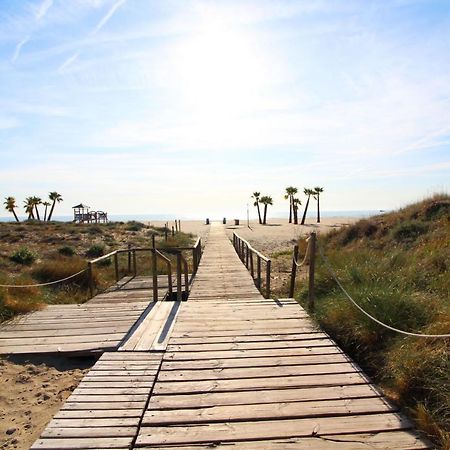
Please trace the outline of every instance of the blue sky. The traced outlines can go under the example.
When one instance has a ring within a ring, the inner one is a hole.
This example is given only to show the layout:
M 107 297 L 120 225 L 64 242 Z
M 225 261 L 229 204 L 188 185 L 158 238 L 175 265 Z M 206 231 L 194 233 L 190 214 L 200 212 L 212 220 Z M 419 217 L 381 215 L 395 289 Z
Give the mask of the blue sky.
M 56 0 L 16 1 L 0 0 L 0 196 L 15 196 L 19 203 L 28 195 L 44 196 L 55 189 L 64 196 L 58 212 L 70 214 L 70 207 L 80 202 L 117 214 L 148 213 L 172 213 L 185 216 L 244 215 L 249 196 L 255 189 L 274 197 L 274 211 L 286 208 L 283 193 L 285 186 L 324 186 L 322 205 L 325 210 L 358 210 L 395 208 L 438 191 L 449 191 L 450 165 L 450 3 L 446 0 L 354 0 L 256 1 Z

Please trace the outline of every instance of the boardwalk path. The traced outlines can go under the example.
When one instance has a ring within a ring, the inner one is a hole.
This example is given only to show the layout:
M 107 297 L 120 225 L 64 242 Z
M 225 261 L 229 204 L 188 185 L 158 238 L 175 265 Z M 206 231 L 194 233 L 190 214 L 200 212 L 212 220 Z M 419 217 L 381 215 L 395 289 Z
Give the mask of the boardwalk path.
M 203 448 L 274 449 L 304 448 L 309 449 L 421 449 L 430 447 L 416 435 L 408 421 L 398 414 L 361 372 L 326 334 L 316 328 L 303 310 L 291 299 L 265 300 L 255 288 L 250 277 L 236 255 L 221 226 L 213 226 L 189 300 L 181 307 L 165 352 L 156 353 L 129 351 L 105 354 L 106 364 L 101 360 L 88 375 L 63 409 L 32 448 L 168 448 L 199 449 Z M 135 383 L 121 391 L 113 381 L 121 379 L 125 383 Z M 119 369 L 109 372 L 112 360 L 128 373 L 121 374 Z M 97 391 L 88 389 L 94 382 L 107 384 Z M 150 371 L 141 383 L 137 374 L 140 369 Z M 140 401 L 131 412 L 125 405 L 134 400 Z M 97 412 L 110 407 L 111 412 Z M 106 390 L 111 388 L 109 401 Z M 136 399 L 126 396 L 137 395 Z

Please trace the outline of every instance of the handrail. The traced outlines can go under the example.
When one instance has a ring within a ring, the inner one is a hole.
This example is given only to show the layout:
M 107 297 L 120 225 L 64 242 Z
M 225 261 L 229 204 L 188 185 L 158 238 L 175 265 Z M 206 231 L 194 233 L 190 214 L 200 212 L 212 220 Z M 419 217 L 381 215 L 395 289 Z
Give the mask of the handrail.
M 162 252 L 172 253 L 177 254 L 183 251 L 192 251 L 193 267 L 193 277 L 197 271 L 202 253 L 202 242 L 200 237 L 198 237 L 194 246 L 178 247 L 166 247 L 162 248 L 152 247 L 133 247 L 129 244 L 128 248 L 125 249 L 121 248 L 87 262 L 87 268 L 85 269 L 88 273 L 90 296 L 94 297 L 93 265 L 99 262 L 114 257 L 115 278 L 118 283 L 120 276 L 118 255 L 124 253 L 128 254 L 128 271 L 131 272 L 131 262 L 133 262 L 133 276 L 137 275 L 137 267 L 136 252 L 150 252 L 155 255 L 152 258 L 153 291 L 154 302 L 158 300 L 158 296 L 156 258 L 159 258 L 167 264 L 168 272 L 168 279 L 169 297 L 173 292 L 172 269 L 172 263 L 169 258 L 165 256 Z M 180 278 L 182 269 L 183 269 L 185 281 L 185 291 L 188 292 L 189 284 L 189 270 L 187 260 L 182 256 L 180 268 Z
M 257 288 L 262 292 L 261 262 L 264 261 L 266 265 L 265 295 L 268 299 L 271 293 L 270 286 L 271 280 L 270 276 L 271 272 L 271 260 L 252 247 L 250 243 L 235 233 L 233 233 L 233 245 L 238 255 L 245 265 L 249 270 Z M 257 258 L 256 277 L 254 271 L 254 263 L 253 258 L 254 254 Z
M 171 296 L 173 291 L 172 278 L 172 268 L 170 259 L 157 250 L 155 248 L 156 256 L 158 257 L 164 261 L 165 261 L 167 265 L 168 275 L 168 282 L 169 296 Z
M 295 284 L 297 269 L 305 264 L 309 264 L 308 289 L 308 307 L 311 311 L 314 310 L 315 296 L 314 284 L 315 268 L 316 239 L 316 233 L 313 231 L 307 239 L 308 244 L 302 262 L 298 262 L 299 250 L 298 245 L 295 245 L 292 259 L 292 264 L 290 284 L 289 295 L 290 299 L 294 297 Z

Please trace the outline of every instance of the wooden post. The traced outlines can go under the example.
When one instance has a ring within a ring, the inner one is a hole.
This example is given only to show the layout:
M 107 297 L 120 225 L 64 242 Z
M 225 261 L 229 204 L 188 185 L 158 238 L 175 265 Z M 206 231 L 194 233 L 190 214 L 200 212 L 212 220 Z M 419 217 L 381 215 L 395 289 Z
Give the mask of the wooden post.
M 254 265 L 253 256 L 253 252 L 250 252 L 250 270 L 253 281 L 254 279 Z
M 175 220 L 175 231 L 178 232 L 178 222 L 179 221 Z
M 153 289 L 153 301 L 156 302 L 158 301 L 158 285 L 157 264 L 157 260 L 156 249 L 155 236 L 153 233 L 152 238 L 152 252 L 151 250 L 152 256 L 152 277 L 153 281 L 152 285 Z
M 171 228 L 172 232 L 172 236 L 175 236 L 175 230 L 173 225 Z
M 248 244 L 246 246 L 246 259 L 245 264 L 246 262 L 246 267 L 248 270 L 249 266 L 249 254 L 250 252 Z
M 314 311 L 315 303 L 315 286 L 314 282 L 315 270 L 315 264 L 316 242 L 316 233 L 312 232 L 310 237 L 309 244 L 310 248 L 309 259 L 309 279 L 308 302 L 308 307 L 310 311 Z
M 165 226 L 164 231 L 165 241 L 169 240 L 168 239 L 168 228 L 166 223 Z
M 90 294 L 90 298 L 93 298 L 94 294 L 93 272 L 92 262 L 88 262 L 88 282 Z
M 178 231 L 181 231 L 181 220 L 178 220 Z
M 137 263 L 136 250 L 133 250 L 133 269 L 134 277 L 138 276 L 137 275 Z
M 118 258 L 118 254 L 117 251 L 114 255 L 114 259 L 115 273 L 115 277 L 117 283 L 119 280 L 119 267 Z
M 131 245 L 132 244 L 128 243 L 128 274 L 132 273 L 131 272 Z
M 182 281 L 182 267 L 181 252 L 177 253 L 177 300 L 180 301 L 182 300 L 182 285 L 181 287 Z
M 259 254 L 257 256 L 257 281 L 256 285 L 259 290 L 261 287 L 261 258 Z
M 292 298 L 294 297 L 295 282 L 296 278 L 297 268 L 296 262 L 298 261 L 299 248 L 297 244 L 294 247 L 293 259 L 291 273 L 290 288 L 289 293 L 289 297 Z
M 172 274 L 171 265 L 172 264 L 168 263 L 168 281 L 169 299 L 173 298 L 172 297 L 173 290 L 172 279 Z
M 266 265 L 266 298 L 270 298 L 271 288 L 271 281 L 270 277 L 271 273 L 271 260 L 267 260 Z

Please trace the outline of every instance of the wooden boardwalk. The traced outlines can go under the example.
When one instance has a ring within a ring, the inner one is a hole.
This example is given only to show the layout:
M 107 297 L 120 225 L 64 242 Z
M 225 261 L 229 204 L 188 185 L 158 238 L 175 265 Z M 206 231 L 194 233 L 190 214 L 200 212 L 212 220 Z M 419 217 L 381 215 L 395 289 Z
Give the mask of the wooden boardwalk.
M 40 311 L 33 312 L 19 317 L 0 325 L 0 354 L 57 353 L 63 352 L 72 353 L 81 353 L 113 350 L 118 347 L 142 316 L 152 315 L 161 305 L 152 301 L 152 284 L 151 277 L 140 277 L 132 278 L 126 277 L 116 285 L 83 304 L 51 305 Z M 161 300 L 167 294 L 167 277 L 160 277 L 160 285 L 159 296 Z
M 144 415 L 135 446 L 141 448 L 216 448 L 283 449 L 290 448 L 325 449 L 361 449 L 376 448 L 409 449 L 430 448 L 411 429 L 411 424 L 390 405 L 351 360 L 344 354 L 328 336 L 316 328 L 303 310 L 292 300 L 266 300 L 259 294 L 246 270 L 236 255 L 221 226 L 213 226 L 189 300 L 179 313 L 146 411 Z
M 206 249 L 189 300 L 178 305 L 164 339 L 168 345 L 164 352 L 149 351 L 148 343 L 141 348 L 139 342 L 146 341 L 151 321 L 144 318 L 116 353 L 104 353 L 31 449 L 128 449 L 132 448 L 223 449 L 341 449 L 345 450 L 376 449 L 424 449 L 433 447 L 418 436 L 408 421 L 389 404 L 361 371 L 337 346 L 330 338 L 313 324 L 304 310 L 293 299 L 265 300 L 255 287 L 251 278 L 237 256 L 222 227 L 212 226 Z

